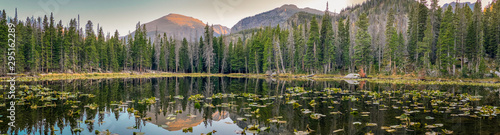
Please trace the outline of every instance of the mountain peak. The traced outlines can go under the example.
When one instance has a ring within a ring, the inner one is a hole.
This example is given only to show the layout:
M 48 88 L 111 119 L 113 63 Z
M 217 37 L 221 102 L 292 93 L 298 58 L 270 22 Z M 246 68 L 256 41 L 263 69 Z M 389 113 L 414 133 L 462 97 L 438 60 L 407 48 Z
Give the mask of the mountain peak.
M 241 20 L 231 28 L 231 32 L 235 32 L 234 33 L 238 32 L 242 30 L 256 28 L 265 26 L 269 26 L 274 27 L 281 23 L 281 25 L 285 24 L 288 19 L 293 15 L 299 12 L 305 12 L 317 15 L 321 15 L 325 12 L 319 10 L 308 8 L 299 8 L 295 5 L 291 4 L 285 4 L 280 7 L 261 13 L 254 16 L 248 17 L 245 18 Z
M 167 15 L 163 17 L 163 18 L 180 26 L 188 26 L 192 28 L 194 28 L 196 24 L 197 25 L 202 24 L 204 23 L 200 20 L 192 17 L 186 16 L 179 14 L 171 13 Z
M 185 38 L 191 40 L 199 38 L 199 36 L 203 35 L 206 24 L 200 20 L 192 17 L 173 13 L 164 16 L 150 22 L 141 25 L 146 25 L 147 35 L 153 39 L 157 37 L 157 34 L 161 34 L 165 33 L 167 37 L 172 37 L 176 39 L 180 39 Z M 214 36 L 226 35 L 230 33 L 230 29 L 224 26 L 220 25 L 214 25 Z M 136 34 L 133 31 L 132 35 Z
M 285 4 L 280 7 L 278 8 L 283 9 L 299 9 L 296 5 L 292 4 Z
M 470 10 L 474 10 L 474 7 L 475 3 L 467 2 L 459 2 L 458 5 L 461 6 L 467 5 L 468 6 L 472 9 Z M 458 4 L 455 2 L 450 2 L 452 3 L 447 3 L 442 6 L 443 9 L 445 9 L 449 6 L 451 6 L 454 12 L 455 8 L 455 6 Z

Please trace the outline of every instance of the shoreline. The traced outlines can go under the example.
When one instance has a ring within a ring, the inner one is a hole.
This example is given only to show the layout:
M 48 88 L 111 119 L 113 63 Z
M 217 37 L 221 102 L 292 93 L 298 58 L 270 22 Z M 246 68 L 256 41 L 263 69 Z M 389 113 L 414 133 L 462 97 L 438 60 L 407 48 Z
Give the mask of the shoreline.
M 331 81 L 349 80 L 368 81 L 378 83 L 403 84 L 427 84 L 450 85 L 472 85 L 485 86 L 500 87 L 500 79 L 496 78 L 479 79 L 461 78 L 434 78 L 428 77 L 424 80 L 417 79 L 418 77 L 398 75 L 385 76 L 381 75 L 369 75 L 368 78 L 352 79 L 343 78 L 343 76 L 339 74 L 319 74 L 312 77 L 307 77 L 307 74 L 280 74 L 272 77 L 265 74 L 245 74 L 241 73 L 221 74 L 193 73 L 172 73 L 168 72 L 152 73 L 135 73 L 118 72 L 114 73 L 58 73 L 40 74 L 40 76 L 18 76 L 17 80 L 20 82 L 47 81 L 91 79 L 108 79 L 131 78 L 147 78 L 170 77 L 220 77 L 243 78 L 250 78 L 263 79 L 270 78 L 279 80 L 290 81 L 296 80 Z M 1 77 L 0 81 L 4 82 L 8 80 L 8 77 Z

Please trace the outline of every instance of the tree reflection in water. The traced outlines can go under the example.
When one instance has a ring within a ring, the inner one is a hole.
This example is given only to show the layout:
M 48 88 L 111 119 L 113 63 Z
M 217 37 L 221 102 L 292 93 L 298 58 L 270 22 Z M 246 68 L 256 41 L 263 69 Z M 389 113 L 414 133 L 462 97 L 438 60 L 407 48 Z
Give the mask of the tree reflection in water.
M 18 94 L 20 98 L 16 107 L 16 128 L 11 128 L 5 123 L 11 121 L 6 118 L 6 112 L 2 112 L 0 132 L 7 134 L 15 133 L 22 134 L 94 134 L 96 130 L 102 132 L 108 130 L 112 133 L 129 134 L 133 132 L 151 134 L 181 134 L 183 130 L 192 127 L 192 131 L 184 130 L 194 134 L 207 133 L 216 130 L 218 134 L 234 134 L 254 125 L 266 130 L 258 134 L 291 134 L 295 131 L 314 131 L 310 134 L 331 134 L 335 132 L 350 134 L 360 134 L 364 133 L 387 134 L 389 130 L 383 129 L 395 125 L 412 125 L 406 128 L 392 127 L 396 133 L 421 134 L 428 132 L 441 132 L 452 131 L 457 134 L 494 134 L 499 132 L 500 121 L 496 116 L 483 116 L 488 109 L 486 105 L 491 106 L 494 115 L 500 102 L 498 88 L 478 86 L 438 85 L 405 85 L 381 84 L 366 82 L 351 84 L 344 81 L 285 81 L 269 79 L 229 78 L 197 78 L 185 77 L 181 78 L 118 79 L 29 82 L 21 86 Z M 442 90 L 437 94 L 448 94 L 447 99 L 436 95 L 426 96 L 426 90 Z M 409 120 L 414 123 L 406 123 L 398 118 L 405 113 L 409 114 Z M 189 100 L 190 96 L 199 94 L 204 97 L 197 100 Z M 303 92 L 286 90 L 293 87 L 303 88 Z M 300 107 L 294 109 L 290 101 L 296 102 Z M 304 114 L 302 109 L 311 109 L 312 113 Z M 456 105 L 449 104 L 444 105 L 440 101 L 447 102 L 456 102 Z M 466 116 L 457 116 L 468 110 L 470 114 Z M 425 124 L 437 126 L 436 128 L 425 128 Z M 341 88 L 338 92 L 328 88 Z M 32 93 L 29 89 L 41 89 Z M 311 107 L 311 99 L 317 104 Z M 425 119 L 430 115 L 435 119 Z M 4 104 L 0 109 L 7 110 Z M 1 91 L 6 93 L 5 85 Z M 355 111 L 360 114 L 351 113 Z

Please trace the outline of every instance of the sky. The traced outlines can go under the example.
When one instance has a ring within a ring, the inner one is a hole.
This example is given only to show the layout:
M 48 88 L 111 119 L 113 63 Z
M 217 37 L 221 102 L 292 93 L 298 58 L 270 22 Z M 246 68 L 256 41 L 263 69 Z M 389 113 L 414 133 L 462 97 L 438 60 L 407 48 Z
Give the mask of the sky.
M 230 28 L 243 18 L 255 15 L 281 6 L 285 4 L 292 4 L 296 5 L 300 8 L 308 7 L 320 10 L 325 10 L 327 1 L 329 4 L 329 10 L 333 12 L 338 12 L 343 8 L 366 1 L 367 0 L 0 0 L 0 9 L 5 9 L 8 15 L 13 17 L 17 7 L 19 20 L 26 20 L 26 17 L 49 15 L 53 13 L 56 22 L 62 21 L 66 27 L 70 19 L 77 18 L 80 14 L 80 26 L 83 27 L 89 19 L 92 21 L 95 27 L 99 24 L 103 31 L 112 33 L 117 29 L 121 36 L 125 35 L 135 30 L 135 27 L 138 22 L 145 23 L 149 22 L 171 13 L 181 14 L 199 19 L 206 23 L 213 24 L 220 24 Z M 456 0 L 440 0 L 439 5 L 451 2 Z M 483 6 L 493 0 L 482 0 Z M 474 2 L 477 0 L 461 0 L 461 2 Z

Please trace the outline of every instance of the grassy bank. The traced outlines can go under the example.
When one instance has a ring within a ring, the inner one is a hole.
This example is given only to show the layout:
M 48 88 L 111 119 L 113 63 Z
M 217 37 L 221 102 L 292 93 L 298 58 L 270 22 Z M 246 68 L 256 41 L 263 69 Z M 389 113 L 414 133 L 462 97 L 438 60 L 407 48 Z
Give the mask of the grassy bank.
M 168 77 L 222 77 L 245 78 L 260 78 L 262 79 L 269 78 L 269 76 L 262 74 L 218 74 L 196 73 L 171 73 L 163 72 L 161 73 L 74 73 L 76 74 L 61 73 L 41 74 L 38 76 L 18 76 L 17 81 L 47 81 L 64 80 L 87 79 L 100 79 L 123 78 L 145 78 Z M 500 87 L 500 80 L 497 78 L 479 79 L 457 78 L 431 78 L 427 77 L 425 81 L 421 80 L 414 76 L 408 75 L 394 75 L 390 76 L 376 75 L 370 75 L 369 78 L 357 79 L 350 79 L 348 80 L 368 81 L 378 83 L 403 84 L 417 85 L 422 84 L 433 85 L 431 84 L 444 85 L 468 85 L 485 86 Z M 345 80 L 342 75 L 334 74 L 324 74 L 314 75 L 314 77 L 307 77 L 307 74 L 279 74 L 278 76 L 274 76 L 271 78 L 275 79 L 288 81 L 299 80 L 330 81 L 339 80 Z M 4 77 L 0 80 L 5 81 L 10 78 Z

